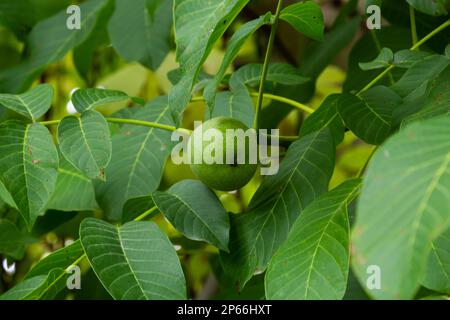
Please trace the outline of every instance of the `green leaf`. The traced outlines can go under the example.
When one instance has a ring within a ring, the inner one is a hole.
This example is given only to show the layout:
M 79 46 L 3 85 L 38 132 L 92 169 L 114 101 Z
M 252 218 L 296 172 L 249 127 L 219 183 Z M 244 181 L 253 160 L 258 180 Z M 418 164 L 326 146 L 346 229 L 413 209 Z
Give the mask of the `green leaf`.
M 55 251 L 41 260 L 26 274 L 25 279 L 28 279 L 43 275 L 47 276 L 50 270 L 59 269 L 64 270 L 73 265 L 82 257 L 84 252 L 79 239 L 71 244 Z
M 133 198 L 127 200 L 123 207 L 122 223 L 126 223 L 135 219 L 144 213 L 156 206 L 151 195 L 149 196 L 145 196 Z M 149 219 L 154 215 L 158 213 L 158 211 L 155 211 L 154 214 L 148 216 Z
M 19 65 L 1 72 L 0 73 L 0 91 L 7 92 L 19 92 L 26 89 L 31 83 L 33 79 L 43 71 L 47 65 L 62 59 L 70 50 L 82 42 L 89 36 L 95 25 L 99 14 L 108 1 L 104 0 L 91 0 L 80 4 L 81 16 L 81 29 L 70 30 L 66 25 L 68 16 L 65 10 L 51 17 L 36 24 L 28 37 L 27 46 L 29 53 L 28 57 Z
M 172 0 L 135 0 L 131 6 L 129 1 L 125 0 L 116 0 L 114 13 L 109 23 L 108 28 L 112 44 L 118 53 L 127 61 L 138 61 L 147 67 L 153 70 L 157 69 L 164 59 L 169 51 L 170 47 L 170 35 L 172 24 Z
M 448 13 L 446 7 L 449 3 L 449 1 L 447 0 L 407 0 L 407 2 L 417 10 L 424 13 L 429 15 L 436 16 L 447 15 Z
M 18 230 L 16 226 L 11 222 L 7 220 L 0 219 L 0 253 L 4 255 L 9 256 L 15 259 L 23 259 L 24 250 L 26 245 L 36 241 L 37 240 L 25 233 Z
M 392 132 L 392 115 L 395 108 L 402 103 L 402 99 L 394 92 L 388 88 L 383 86 L 377 86 L 361 94 L 361 98 L 348 93 L 341 94 L 338 104 L 338 111 L 347 127 L 351 129 L 357 136 L 369 144 L 378 145 L 382 143 Z
M 201 0 L 174 0 L 175 34 L 177 48 L 176 52 L 177 60 L 180 64 L 182 74 L 182 78 L 173 88 L 169 95 L 169 103 L 171 110 L 172 116 L 177 124 L 179 123 L 183 112 L 191 98 L 191 91 L 198 76 L 203 63 L 211 51 L 216 41 L 220 38 L 243 8 L 244 8 L 250 0 L 219 0 L 206 2 Z
M 49 131 L 42 125 L 38 123 L 30 124 L 26 124 L 15 121 L 8 121 L 0 124 L 0 179 L 13 198 L 28 228 L 30 229 L 38 216 L 42 214 L 53 192 L 56 183 L 58 162 L 58 154 Z
M 202 182 L 194 180 L 184 180 L 172 186 L 167 192 L 157 192 L 153 193 L 153 200 L 160 210 L 177 230 L 184 234 L 188 238 L 194 240 L 206 241 L 224 251 L 228 251 L 229 231 L 230 227 L 228 214 L 215 194 L 206 186 Z
M 64 158 L 60 158 L 60 162 L 58 170 L 58 175 L 55 190 L 47 206 L 47 209 L 51 209 L 69 212 L 72 211 L 92 211 L 98 208 L 98 204 L 96 203 L 94 186 L 91 179 L 87 178 L 84 174 L 74 167 L 66 160 Z
M 36 299 L 39 295 L 40 288 L 46 284 L 47 280 L 47 275 L 42 275 L 40 276 L 34 277 L 23 281 L 2 295 L 0 295 L 0 300 L 29 300 Z
M 112 178 L 104 182 L 97 181 L 96 186 L 97 200 L 99 204 L 109 218 L 117 221 L 121 220 L 123 206 L 128 199 L 149 194 L 157 189 L 160 183 L 165 163 L 170 153 L 172 145 L 171 138 L 171 133 L 163 130 L 141 126 L 129 125 L 124 125 L 119 132 L 112 137 L 112 159 L 105 171 L 105 175 Z M 144 107 L 136 112 L 131 118 L 135 119 L 155 122 L 169 125 L 173 125 L 166 97 L 161 97 L 149 103 Z
M 164 233 L 152 222 L 131 222 L 120 227 L 109 224 L 100 220 L 90 218 L 83 221 L 80 227 L 80 238 L 89 261 L 100 281 L 114 299 L 121 300 L 159 300 L 186 299 L 186 286 L 183 272 L 176 251 Z
M 341 118 L 338 112 L 337 107 L 338 102 L 341 94 L 334 94 L 327 97 L 318 109 L 307 118 L 304 122 L 300 130 L 300 136 L 305 136 L 313 132 L 319 131 L 325 128 L 329 128 L 332 134 L 335 144 L 335 145 L 339 145 L 342 141 L 344 137 L 344 126 Z
M 450 226 L 450 138 L 450 117 L 443 117 L 428 120 L 410 125 L 387 141 L 375 154 L 368 168 L 357 210 L 357 221 L 353 231 L 353 241 L 354 255 L 352 260 L 355 272 L 362 283 L 366 283 L 367 271 L 368 266 L 375 265 L 381 269 L 381 289 L 368 292 L 374 297 L 382 299 L 409 299 L 413 297 L 424 275 L 428 255 L 431 249 L 431 242 Z
M 242 289 L 255 272 L 264 270 L 275 252 L 286 238 L 290 228 L 303 209 L 316 198 L 327 191 L 329 181 L 333 171 L 335 155 L 335 147 L 329 130 L 325 129 L 306 136 L 292 144 L 280 166 L 278 174 L 265 177 L 261 185 L 252 199 L 248 213 L 231 216 L 230 244 L 229 245 L 230 253 L 221 252 L 221 261 L 225 271 L 233 278 L 237 287 Z
M 396 67 L 405 68 L 409 68 L 414 64 L 417 62 L 421 61 L 433 54 L 427 52 L 415 50 L 400 50 L 394 54 L 394 58 L 393 63 Z
M 110 103 L 125 101 L 131 98 L 125 93 L 117 90 L 113 90 L 92 88 L 87 89 L 80 89 L 74 92 L 71 99 L 76 110 L 81 113 L 85 111 L 93 109 L 98 106 Z
M 383 48 L 375 59 L 369 62 L 363 63 L 359 63 L 360 68 L 365 71 L 369 70 L 373 70 L 383 68 L 389 67 L 392 63 L 394 59 L 394 54 L 391 49 L 387 48 Z
M 428 259 L 425 276 L 421 282 L 423 286 L 434 291 L 450 294 L 450 229 L 448 229 L 435 240 L 433 242 L 431 246 L 431 251 Z
M 269 65 L 267 77 L 266 81 L 286 85 L 299 85 L 308 82 L 310 79 L 302 75 L 298 69 L 291 65 L 284 63 L 273 63 Z M 247 64 L 232 74 L 229 82 L 230 88 L 233 92 L 240 90 L 243 85 L 254 88 L 259 85 L 262 69 L 262 64 Z
M 424 105 L 417 113 L 410 116 L 404 120 L 405 123 L 409 123 L 413 121 L 421 120 L 442 115 L 450 115 L 450 92 L 449 88 L 450 84 L 450 65 L 439 75 L 436 80 L 432 82 L 431 89 Z
M 236 33 L 232 36 L 227 46 L 226 52 L 219 70 L 214 78 L 206 87 L 204 92 L 204 96 L 211 110 L 213 108 L 215 100 L 216 90 L 219 85 L 223 79 L 227 70 L 231 64 L 238 54 L 240 50 L 246 41 L 260 28 L 264 25 L 269 24 L 272 16 L 270 12 L 262 16 L 249 22 L 240 27 Z
M 31 90 L 25 93 L 17 95 L 9 94 L 0 94 L 0 105 L 28 118 L 34 122 L 37 119 L 43 115 L 48 111 L 51 106 L 52 101 L 53 97 L 53 89 L 50 85 L 46 84 L 42 84 Z
M 104 171 L 111 158 L 111 143 L 109 127 L 104 117 L 97 111 L 90 110 L 82 113 L 80 117 L 72 116 L 65 117 L 60 123 L 58 127 L 58 138 L 59 148 L 64 157 L 75 167 L 85 174 L 89 178 L 96 178 L 105 179 Z
M 17 209 L 17 205 L 15 204 L 14 200 L 11 195 L 6 188 L 2 182 L 0 180 L 0 200 L 1 200 L 7 204 L 7 205 L 16 209 Z
M 250 96 L 247 90 L 243 87 L 242 87 L 234 92 L 224 91 L 217 94 L 215 98 L 215 102 L 213 110 L 211 116 L 209 110 L 206 110 L 205 119 L 220 117 L 228 117 L 236 119 L 247 125 L 247 127 L 251 128 L 253 124 L 254 112 L 254 106 L 253 101 Z
M 283 9 L 279 18 L 289 23 L 299 32 L 303 34 L 312 39 L 320 41 L 323 40 L 324 28 L 324 18 L 320 6 L 314 2 L 310 1 L 300 2 L 289 6 Z
M 402 77 L 398 82 L 391 86 L 392 90 L 398 93 L 401 97 L 405 97 L 425 82 L 436 78 L 450 63 L 450 59 L 444 56 L 438 55 L 432 55 L 412 65 Z
M 274 256 L 268 268 L 265 279 L 266 285 L 266 298 L 271 299 L 327 300 L 336 299 L 342 299 L 346 291 L 349 266 L 349 232 L 348 205 L 358 196 L 361 180 L 350 180 L 318 198 L 307 207 L 294 224 L 287 239 Z

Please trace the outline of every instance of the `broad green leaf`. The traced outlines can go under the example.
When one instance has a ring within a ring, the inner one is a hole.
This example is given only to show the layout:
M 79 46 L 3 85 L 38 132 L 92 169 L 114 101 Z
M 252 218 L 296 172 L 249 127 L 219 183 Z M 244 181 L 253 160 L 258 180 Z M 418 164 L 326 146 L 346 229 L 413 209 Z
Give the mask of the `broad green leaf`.
M 41 260 L 26 274 L 25 279 L 29 279 L 38 276 L 45 275 L 47 276 L 50 270 L 56 269 L 65 270 L 76 263 L 82 257 L 84 252 L 79 239 L 71 244 L 56 251 L 55 251 Z
M 161 300 L 186 299 L 186 286 L 183 272 L 176 251 L 164 233 L 152 222 L 130 222 L 120 227 L 109 224 L 100 220 L 90 218 L 83 221 L 80 227 L 80 239 L 89 261 L 100 281 L 115 300 Z
M 22 259 L 23 257 L 25 246 L 28 244 L 36 241 L 37 240 L 25 233 L 18 230 L 16 226 L 11 222 L 7 220 L 0 220 L 0 252 L 2 255 L 9 256 L 15 259 Z
M 72 116 L 65 117 L 60 123 L 58 127 L 58 138 L 59 148 L 64 157 L 75 167 L 81 171 L 89 178 L 96 178 L 105 179 L 104 171 L 111 158 L 111 143 L 109 127 L 104 117 L 97 111 L 90 110 L 82 113 L 80 117 Z
M 449 3 L 449 1 L 447 0 L 407 0 L 407 2 L 417 10 L 426 14 L 434 16 L 446 15 L 448 13 L 446 7 Z
M 335 144 L 335 145 L 339 145 L 342 141 L 344 137 L 344 126 L 341 118 L 338 112 L 337 108 L 337 104 L 339 100 L 340 96 L 339 94 L 334 94 L 327 97 L 318 109 L 307 118 L 304 122 L 300 130 L 300 136 L 304 136 L 316 131 L 319 131 L 325 128 L 329 128 L 332 134 Z
M 450 84 L 450 66 L 448 66 L 437 78 L 436 80 L 432 82 L 432 86 L 424 105 L 419 112 L 410 116 L 403 121 L 407 123 L 418 120 L 425 119 L 442 115 L 450 115 L 450 92 L 449 88 Z
M 409 68 L 414 64 L 419 61 L 421 61 L 431 55 L 431 53 L 415 50 L 400 50 L 394 54 L 394 58 L 393 63 L 396 67 L 405 68 Z
M 279 18 L 289 23 L 299 32 L 303 34 L 312 39 L 320 41 L 323 40 L 324 28 L 324 18 L 321 10 L 321 6 L 312 1 L 308 1 L 304 2 L 300 2 L 289 6 L 283 9 Z
M 353 131 L 359 138 L 370 144 L 379 145 L 392 133 L 392 117 L 393 111 L 397 106 L 401 104 L 402 100 L 397 94 L 388 88 L 383 86 L 377 86 L 365 92 L 359 97 L 346 93 L 342 94 L 338 102 L 338 111 L 347 127 Z
M 432 55 L 412 65 L 402 77 L 399 81 L 390 87 L 402 97 L 405 97 L 425 82 L 433 79 L 437 77 L 450 63 L 450 59 L 444 56 L 438 55 Z
M 71 211 L 92 211 L 98 208 L 95 197 L 95 192 L 93 182 L 77 169 L 71 165 L 68 161 L 63 158 L 60 158 L 60 164 L 58 170 L 58 175 L 55 190 L 47 206 L 47 209 L 51 209 L 70 212 Z
M 87 89 L 80 89 L 74 92 L 71 99 L 74 106 L 77 111 L 81 113 L 85 111 L 93 109 L 98 106 L 114 102 L 118 102 L 125 101 L 131 98 L 125 93 L 117 90 L 112 90 L 92 88 Z
M 0 124 L 0 179 L 13 198 L 28 228 L 30 229 L 38 216 L 42 214 L 53 192 L 56 183 L 58 162 L 58 154 L 49 131 L 42 125 L 38 123 L 30 124 L 26 124 L 15 121 L 9 121 Z
M 0 300 L 31 300 L 35 299 L 39 295 L 39 291 L 42 286 L 44 286 L 47 281 L 47 277 L 48 276 L 44 275 L 39 276 L 24 280 L 14 287 L 2 295 L 0 295 Z
M 206 186 L 202 182 L 194 180 L 184 180 L 172 186 L 167 192 L 157 192 L 153 193 L 153 200 L 160 210 L 177 230 L 184 234 L 188 239 L 204 241 L 212 244 L 222 250 L 228 251 L 229 231 L 230 226 L 228 214 L 215 194 Z
M 26 117 L 33 121 L 33 122 L 47 112 L 51 106 L 52 101 L 53 97 L 53 90 L 51 86 L 47 84 L 42 84 L 31 90 L 25 93 L 16 95 L 10 94 L 0 94 L 0 105 Z
M 350 242 L 349 235 L 350 231 L 348 215 L 348 205 L 358 196 L 361 181 L 354 179 L 346 182 L 335 189 L 319 197 L 307 207 L 293 225 L 288 237 L 272 259 L 268 268 L 265 279 L 266 285 L 266 298 L 271 299 L 325 300 L 342 299 L 346 291 L 349 266 L 349 246 Z
M 375 59 L 369 62 L 361 63 L 359 63 L 360 68 L 365 71 L 369 70 L 373 70 L 383 68 L 389 67 L 392 63 L 394 59 L 394 54 L 391 49 L 387 48 L 383 48 Z
M 133 198 L 127 200 L 123 207 L 122 223 L 126 223 L 135 219 L 149 210 L 153 209 L 156 206 L 151 195 L 149 196 L 145 196 Z M 155 214 L 160 212 L 155 210 L 153 214 L 148 216 L 149 219 Z
M 120 128 L 120 132 L 112 136 L 112 159 L 105 171 L 105 175 L 110 178 L 105 182 L 97 181 L 96 188 L 97 200 L 99 204 L 109 218 L 117 221 L 121 220 L 123 206 L 128 199 L 147 195 L 156 190 L 160 182 L 166 160 L 170 153 L 172 144 L 171 139 L 171 133 L 163 130 L 141 126 L 131 125 L 125 125 Z M 136 112 L 131 118 L 135 119 L 155 122 L 169 125 L 173 125 L 166 97 L 161 97 L 149 103 L 144 107 Z
M 267 77 L 267 82 L 270 82 L 287 85 L 296 85 L 303 84 L 309 81 L 310 79 L 302 75 L 298 69 L 291 65 L 284 63 L 274 63 L 269 65 Z M 262 71 L 262 64 L 247 64 L 232 74 L 229 83 L 231 91 L 239 91 L 243 85 L 250 87 L 257 87 L 259 84 Z
M 221 261 L 225 271 L 233 278 L 235 287 L 242 289 L 255 272 L 264 270 L 275 252 L 286 238 L 290 228 L 300 213 L 316 198 L 327 191 L 329 181 L 333 171 L 335 155 L 335 147 L 329 130 L 325 129 L 306 136 L 292 144 L 280 166 L 279 172 L 275 175 L 265 177 L 261 185 L 251 200 L 249 212 L 231 216 L 230 244 L 229 245 L 230 253 L 221 252 Z
M 204 96 L 211 110 L 214 105 L 216 92 L 217 88 L 223 79 L 227 70 L 231 64 L 238 54 L 240 50 L 246 41 L 260 28 L 264 25 L 269 24 L 272 16 L 271 13 L 267 13 L 267 14 L 249 22 L 240 27 L 236 32 L 231 38 L 227 46 L 227 49 L 219 70 L 212 81 L 207 85 L 204 92 Z
M 109 22 L 108 28 L 112 44 L 118 53 L 127 61 L 138 61 L 147 67 L 153 70 L 157 69 L 166 56 L 169 51 L 170 45 L 170 35 L 172 24 L 172 0 L 135 0 L 131 6 L 129 0 L 115 0 L 115 11 Z
M 31 83 L 34 77 L 40 74 L 46 66 L 61 59 L 73 48 L 84 41 L 89 35 L 95 26 L 99 12 L 107 4 L 108 0 L 90 0 L 80 4 L 81 16 L 81 29 L 70 30 L 66 25 L 68 16 L 65 10 L 51 17 L 36 24 L 28 37 L 27 46 L 29 53 L 28 57 L 20 64 L 4 71 L 0 72 L 0 91 L 7 92 L 19 92 L 27 88 Z
M 357 220 L 353 232 L 353 267 L 361 283 L 366 283 L 368 266 L 379 266 L 381 273 L 381 289 L 368 291 L 370 295 L 380 299 L 409 299 L 413 297 L 425 273 L 427 258 L 431 249 L 431 243 L 450 226 L 450 117 L 442 117 L 412 124 L 388 140 L 375 154 L 368 168 L 357 209 Z
M 225 91 L 218 93 L 215 97 L 215 102 L 213 110 L 211 116 L 209 110 L 206 110 L 205 118 L 208 119 L 218 117 L 228 117 L 236 119 L 240 121 L 246 125 L 251 128 L 253 124 L 254 112 L 254 106 L 253 101 L 250 96 L 247 90 L 243 87 L 242 87 L 234 92 Z
M 188 104 L 191 98 L 191 91 L 198 76 L 203 63 L 211 51 L 215 43 L 224 33 L 240 12 L 247 4 L 250 0 L 218 0 L 214 1 L 194 0 L 174 0 L 174 13 L 175 37 L 177 48 L 176 52 L 177 60 L 180 64 L 182 74 L 182 78 L 174 87 L 169 95 L 169 103 L 172 115 L 176 123 L 179 123 L 185 108 Z
M 431 251 L 429 255 L 424 279 L 421 281 L 422 285 L 429 289 L 439 292 L 450 294 L 450 229 L 448 229 L 438 237 L 431 245 Z

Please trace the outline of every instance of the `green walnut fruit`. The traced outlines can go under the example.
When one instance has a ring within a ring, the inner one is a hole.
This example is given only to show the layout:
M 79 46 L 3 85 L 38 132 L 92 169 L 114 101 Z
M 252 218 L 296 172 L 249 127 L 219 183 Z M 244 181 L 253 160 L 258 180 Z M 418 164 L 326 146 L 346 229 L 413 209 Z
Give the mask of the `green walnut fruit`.
M 249 133 L 248 127 L 241 122 L 232 118 L 218 117 L 207 121 L 195 129 L 190 138 L 188 144 L 188 152 L 191 162 L 190 166 L 195 175 L 205 184 L 214 189 L 222 191 L 231 191 L 240 189 L 248 183 L 254 175 L 257 168 L 257 148 L 256 135 L 253 130 L 253 140 L 248 137 L 239 140 L 236 136 L 230 136 L 230 132 L 235 132 L 236 134 Z M 195 155 L 197 155 L 197 159 L 202 159 L 201 163 L 195 161 Z M 222 148 L 222 154 L 217 152 L 220 145 Z M 217 139 L 217 135 L 221 135 L 222 139 Z M 212 157 L 217 161 L 211 162 Z M 234 152 L 226 152 L 231 149 Z

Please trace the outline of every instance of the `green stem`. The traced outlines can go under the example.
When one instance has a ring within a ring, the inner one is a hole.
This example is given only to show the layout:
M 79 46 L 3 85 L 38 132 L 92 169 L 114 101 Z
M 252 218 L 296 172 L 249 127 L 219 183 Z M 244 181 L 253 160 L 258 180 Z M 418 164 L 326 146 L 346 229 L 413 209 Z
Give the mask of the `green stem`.
M 410 5 L 409 4 L 410 19 L 411 31 L 412 35 L 412 39 L 413 45 L 416 45 L 418 41 L 418 37 L 417 32 L 415 14 L 414 7 Z
M 442 24 L 427 35 L 411 47 L 409 50 L 412 51 L 417 49 L 426 42 L 440 32 L 449 26 L 450 26 L 450 20 L 448 20 Z M 396 66 L 392 65 L 391 65 L 367 85 L 362 89 L 359 91 L 357 95 L 358 95 L 370 89 L 371 88 L 387 74 Z
M 168 131 L 177 131 L 175 130 L 185 131 L 188 133 L 192 132 L 191 131 L 187 129 L 181 128 L 177 128 L 173 126 L 152 122 L 137 120 L 133 119 L 113 118 L 106 118 L 107 121 L 111 123 L 129 124 L 134 125 L 150 127 Z M 39 123 L 43 125 L 46 126 L 53 125 L 57 125 L 62 121 L 60 120 L 52 120 L 48 121 L 43 121 Z
M 363 166 L 359 171 L 357 175 L 358 178 L 361 178 L 366 170 L 369 163 L 375 153 L 378 149 L 378 146 L 377 146 L 375 147 L 374 147 L 368 158 Z
M 270 59 L 271 61 L 273 47 L 276 36 L 276 33 L 283 3 L 283 0 L 279 0 L 274 19 L 272 26 L 267 49 L 260 81 L 256 110 L 254 121 L 254 128 L 258 130 L 259 122 L 259 114 L 262 106 L 263 100 L 264 87 L 267 76 L 269 65 Z
M 155 206 L 153 207 L 142 214 L 133 220 L 136 221 L 141 221 L 158 209 L 158 208 L 159 207 Z

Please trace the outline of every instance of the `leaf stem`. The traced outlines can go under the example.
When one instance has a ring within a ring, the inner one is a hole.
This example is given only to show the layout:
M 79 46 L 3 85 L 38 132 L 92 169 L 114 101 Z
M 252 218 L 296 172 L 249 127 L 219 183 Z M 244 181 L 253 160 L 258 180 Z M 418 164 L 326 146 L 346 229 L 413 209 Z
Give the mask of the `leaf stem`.
M 151 214 L 152 213 L 158 209 L 158 208 L 159 207 L 155 206 L 146 211 L 136 218 L 135 217 L 134 221 L 141 221 Z
M 417 32 L 415 15 L 415 11 L 413 6 L 409 5 L 410 21 L 411 28 L 412 38 L 413 45 L 416 45 L 418 41 L 418 37 Z
M 256 109 L 254 121 L 254 128 L 258 130 L 259 122 L 259 114 L 262 106 L 263 100 L 263 95 L 264 87 L 267 76 L 270 61 L 272 56 L 272 52 L 279 20 L 280 15 L 283 4 L 283 0 L 279 0 L 277 7 L 276 12 L 272 26 L 265 58 L 261 77 L 260 81 L 259 90 Z
M 370 161 L 375 153 L 378 149 L 378 146 L 374 147 L 365 163 L 361 169 L 359 171 L 357 175 L 358 178 L 362 178 L 362 177 L 366 170 Z
M 437 34 L 449 26 L 450 26 L 450 20 L 448 20 L 442 24 L 432 31 L 427 35 L 415 44 L 408 50 L 412 51 L 415 50 Z M 356 94 L 358 95 L 370 89 L 396 66 L 392 65 L 391 65 L 381 73 L 373 80 L 367 85 Z

